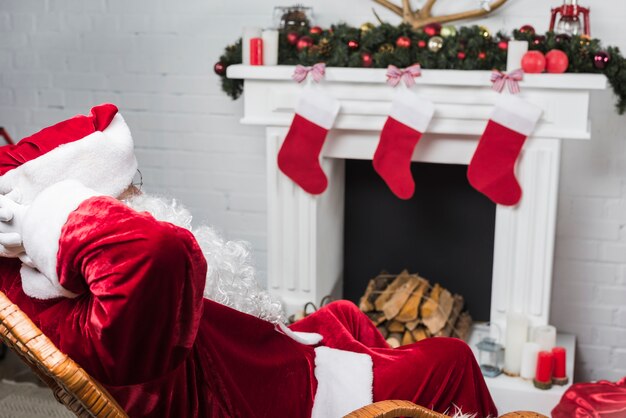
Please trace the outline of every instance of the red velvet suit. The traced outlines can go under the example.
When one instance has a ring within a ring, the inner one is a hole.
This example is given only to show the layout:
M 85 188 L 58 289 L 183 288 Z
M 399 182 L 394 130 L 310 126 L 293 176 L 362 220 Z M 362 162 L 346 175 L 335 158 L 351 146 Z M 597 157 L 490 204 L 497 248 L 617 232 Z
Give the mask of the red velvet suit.
M 314 348 L 299 343 L 275 329 L 274 325 L 203 298 L 207 266 L 199 247 L 189 231 L 156 220 L 148 214 L 136 212 L 111 197 L 93 197 L 83 202 L 69 217 L 62 230 L 57 257 L 57 269 L 60 285 L 80 296 L 74 299 L 35 300 L 25 295 L 21 286 L 18 260 L 0 259 L 0 288 L 32 318 L 62 351 L 67 353 L 106 387 L 132 417 L 309 417 L 317 389 Z M 321 345 L 370 355 L 373 361 L 374 401 L 386 399 L 408 399 L 443 412 L 455 404 L 478 416 L 497 415 L 478 367 L 468 347 L 461 341 L 450 339 L 432 339 L 396 350 L 390 349 L 371 322 L 350 303 L 341 302 L 332 304 L 293 326 L 296 331 L 317 332 L 325 336 Z

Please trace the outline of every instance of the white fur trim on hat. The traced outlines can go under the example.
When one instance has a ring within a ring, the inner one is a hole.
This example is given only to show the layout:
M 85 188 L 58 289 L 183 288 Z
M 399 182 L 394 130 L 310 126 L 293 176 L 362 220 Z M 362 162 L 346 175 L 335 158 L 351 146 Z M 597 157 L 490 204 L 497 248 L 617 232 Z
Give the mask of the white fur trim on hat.
M 27 204 L 33 201 L 38 194 L 48 187 L 58 182 L 69 179 L 77 180 L 87 187 L 94 189 L 101 194 L 116 197 L 122 193 L 131 183 L 137 169 L 137 161 L 134 154 L 134 146 L 130 131 L 122 116 L 118 112 L 107 128 L 102 131 L 97 131 L 79 140 L 62 145 L 35 159 L 29 161 L 16 168 L 9 171 L 0 177 L 0 193 L 7 193 L 16 188 L 20 191 L 22 197 L 21 202 Z
M 100 194 L 84 186 L 76 180 L 66 180 L 49 187 L 39 194 L 28 209 L 24 218 L 22 229 L 23 243 L 26 253 L 30 258 L 37 270 L 25 266 L 21 268 L 22 285 L 24 292 L 29 296 L 39 299 L 50 299 L 58 297 L 73 297 L 78 296 L 60 286 L 57 270 L 57 256 L 62 229 L 65 224 L 71 212 L 75 211 L 82 202 Z
M 315 351 L 315 374 L 318 384 L 313 406 L 311 418 L 340 418 L 355 410 L 372 403 L 373 397 L 373 363 L 371 357 L 366 354 L 350 352 L 326 347 L 317 347 Z

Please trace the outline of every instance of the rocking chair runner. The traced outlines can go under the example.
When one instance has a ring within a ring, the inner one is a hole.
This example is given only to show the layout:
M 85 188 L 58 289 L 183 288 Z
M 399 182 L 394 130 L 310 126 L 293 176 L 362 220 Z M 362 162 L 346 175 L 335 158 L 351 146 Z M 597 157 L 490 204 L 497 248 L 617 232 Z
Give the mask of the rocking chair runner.
M 52 390 L 56 399 L 79 417 L 114 418 L 127 418 L 127 415 L 110 394 L 83 369 L 55 346 L 18 306 L 13 303 L 0 291 L 0 340 L 15 352 Z M 447 416 L 406 401 L 382 401 L 362 408 L 349 414 L 344 418 L 391 418 L 400 416 L 418 418 L 447 418 Z M 509 418 L 547 418 L 542 415 L 529 412 L 520 412 L 502 416 Z

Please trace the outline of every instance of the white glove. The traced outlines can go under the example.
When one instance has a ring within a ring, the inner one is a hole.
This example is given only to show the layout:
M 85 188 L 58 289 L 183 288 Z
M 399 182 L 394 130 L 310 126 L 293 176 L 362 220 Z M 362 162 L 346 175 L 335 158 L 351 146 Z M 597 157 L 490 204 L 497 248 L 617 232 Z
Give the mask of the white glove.
M 7 257 L 11 258 L 26 257 L 22 241 L 22 227 L 24 218 L 28 207 L 17 203 L 19 199 L 19 193 L 15 190 L 6 195 L 0 195 L 0 257 Z

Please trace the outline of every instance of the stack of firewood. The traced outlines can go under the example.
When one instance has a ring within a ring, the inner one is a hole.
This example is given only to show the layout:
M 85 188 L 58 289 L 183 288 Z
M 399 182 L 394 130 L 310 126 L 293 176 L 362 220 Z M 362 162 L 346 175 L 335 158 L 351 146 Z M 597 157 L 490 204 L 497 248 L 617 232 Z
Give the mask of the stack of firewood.
M 368 315 L 392 347 L 410 344 L 426 338 L 438 336 L 454 337 L 467 340 L 471 326 L 472 320 L 468 312 L 463 310 L 465 301 L 461 295 L 453 294 L 438 284 L 431 286 L 430 282 L 416 274 L 410 274 L 405 270 L 399 275 L 381 274 L 370 281 L 365 293 L 360 302 L 360 309 Z

